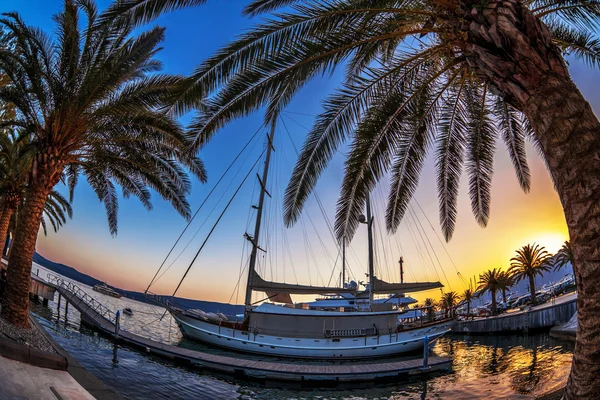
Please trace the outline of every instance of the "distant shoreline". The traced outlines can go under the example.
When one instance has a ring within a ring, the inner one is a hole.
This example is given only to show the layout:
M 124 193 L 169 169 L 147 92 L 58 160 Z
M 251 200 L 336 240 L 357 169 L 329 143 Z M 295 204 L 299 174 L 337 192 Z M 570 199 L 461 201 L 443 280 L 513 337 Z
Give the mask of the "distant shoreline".
M 200 309 L 207 312 L 220 312 L 227 315 L 235 315 L 244 312 L 244 306 L 232 304 L 182 298 L 178 297 L 169 299 L 174 306 L 185 309 Z M 70 266 L 52 261 L 48 259 L 36 252 L 33 258 L 33 262 L 43 267 L 68 278 L 92 287 L 103 282 L 89 275 L 83 273 Z M 145 303 L 150 303 L 146 298 L 144 293 L 126 290 L 116 287 L 108 285 L 119 292 L 125 297 Z

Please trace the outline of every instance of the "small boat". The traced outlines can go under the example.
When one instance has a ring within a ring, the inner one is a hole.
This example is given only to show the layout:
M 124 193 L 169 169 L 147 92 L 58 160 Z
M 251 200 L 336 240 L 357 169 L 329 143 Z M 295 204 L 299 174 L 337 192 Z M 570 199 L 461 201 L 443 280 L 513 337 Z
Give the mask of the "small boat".
M 125 315 L 132 316 L 133 314 L 133 312 L 131 308 L 128 307 L 123 309 L 123 314 Z
M 93 287 L 92 289 L 97 292 L 116 298 L 121 298 L 121 294 L 116 291 L 110 287 L 105 284 L 107 283 L 101 283 L 103 284 L 98 284 Z

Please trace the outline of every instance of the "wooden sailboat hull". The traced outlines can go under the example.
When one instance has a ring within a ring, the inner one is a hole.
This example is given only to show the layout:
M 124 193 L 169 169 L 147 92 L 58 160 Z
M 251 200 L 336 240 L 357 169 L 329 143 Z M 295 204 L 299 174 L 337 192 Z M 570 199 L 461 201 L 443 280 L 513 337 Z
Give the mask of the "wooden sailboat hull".
M 209 321 L 204 321 L 178 313 L 172 313 L 184 336 L 212 345 L 232 350 L 281 357 L 287 357 L 317 359 L 352 359 L 382 357 L 412 352 L 423 348 L 425 335 L 427 336 L 430 344 L 449 330 L 450 322 L 387 334 L 358 337 L 320 338 L 285 337 L 250 332 L 223 326 Z

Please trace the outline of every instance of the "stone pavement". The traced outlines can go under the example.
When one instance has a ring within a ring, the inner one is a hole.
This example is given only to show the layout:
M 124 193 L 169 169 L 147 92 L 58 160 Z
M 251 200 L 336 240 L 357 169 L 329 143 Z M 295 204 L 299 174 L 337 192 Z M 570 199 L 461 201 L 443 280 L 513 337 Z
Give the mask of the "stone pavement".
M 86 391 L 68 372 L 37 367 L 17 361 L 11 360 L 0 356 L 0 400 L 92 400 L 96 399 Z

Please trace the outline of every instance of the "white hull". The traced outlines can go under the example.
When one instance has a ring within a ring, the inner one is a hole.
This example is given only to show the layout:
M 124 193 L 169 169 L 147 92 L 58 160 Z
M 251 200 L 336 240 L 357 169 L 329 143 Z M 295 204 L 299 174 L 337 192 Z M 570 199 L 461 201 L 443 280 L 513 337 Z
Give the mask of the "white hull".
M 306 338 L 284 337 L 260 334 L 224 327 L 176 313 L 172 313 L 184 335 L 205 343 L 232 350 L 282 357 L 309 358 L 318 359 L 350 359 L 388 356 L 411 352 L 423 348 L 424 336 L 428 337 L 430 344 L 449 330 L 450 323 L 443 323 L 395 333 L 374 336 L 358 337 L 323 338 Z

